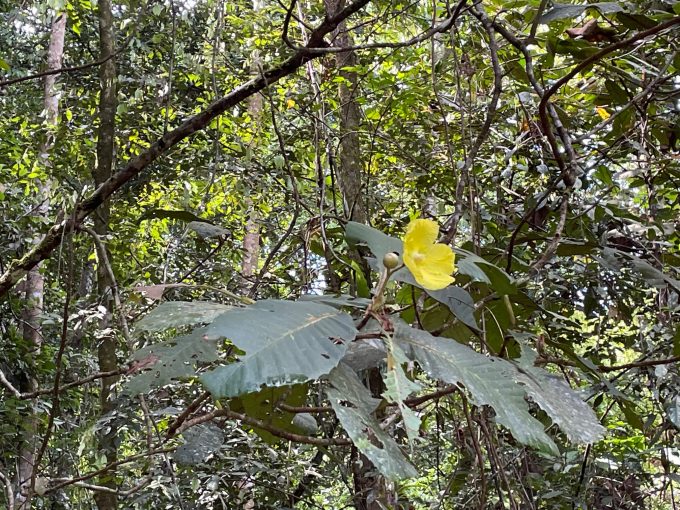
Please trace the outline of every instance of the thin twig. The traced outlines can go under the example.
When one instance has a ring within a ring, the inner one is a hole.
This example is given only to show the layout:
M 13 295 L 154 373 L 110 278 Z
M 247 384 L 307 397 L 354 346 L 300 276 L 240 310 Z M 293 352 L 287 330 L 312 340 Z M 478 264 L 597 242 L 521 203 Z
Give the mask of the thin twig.
M 282 37 L 283 41 L 292 49 L 299 51 L 304 49 L 311 55 L 320 55 L 336 53 L 344 53 L 352 51 L 371 49 L 396 49 L 411 46 L 426 41 L 438 33 L 442 33 L 448 31 L 456 21 L 462 12 L 467 3 L 467 0 L 460 0 L 450 17 L 438 24 L 406 41 L 390 43 L 390 42 L 369 43 L 350 46 L 332 47 L 325 45 L 316 47 L 304 46 L 299 46 L 293 43 L 290 40 L 287 34 L 287 25 L 289 24 L 295 2 L 292 2 L 287 14 Z
M 2 81 L 0 81 L 0 89 L 10 85 L 26 81 L 38 79 L 48 76 L 65 73 L 75 72 L 102 65 L 111 59 L 115 57 L 125 49 L 125 44 L 118 51 L 106 57 L 93 62 L 77 66 L 69 67 L 64 67 L 57 69 L 50 70 L 34 74 Z
M 104 378 L 117 376 L 126 373 L 128 369 L 126 368 L 123 368 L 111 371 L 99 372 L 66 384 L 60 386 L 57 390 L 58 392 L 62 392 L 68 389 L 86 384 L 93 381 Z M 54 393 L 54 388 L 48 388 L 44 389 L 40 389 L 32 392 L 21 393 L 18 397 L 24 400 L 32 399 L 44 394 Z
M 106 248 L 100 236 L 94 230 L 82 224 L 79 228 L 90 236 L 93 240 L 96 247 L 99 263 L 102 264 L 111 283 L 110 289 L 112 294 L 122 332 L 128 347 L 132 347 L 133 343 L 126 317 L 123 309 L 117 282 L 116 278 L 109 260 Z
M 188 405 L 180 415 L 171 423 L 166 431 L 166 438 L 171 438 L 175 435 L 177 431 L 193 412 L 199 409 L 210 397 L 210 392 L 206 391 L 202 393 Z
M 12 394 L 17 398 L 22 399 L 22 393 L 15 387 L 11 383 L 6 377 L 3 371 L 0 368 L 0 383 Z
M 177 449 L 174 447 L 169 448 L 159 448 L 151 451 L 133 455 L 129 457 L 112 462 L 99 469 L 71 479 L 61 481 L 55 485 L 47 489 L 45 493 L 50 493 L 71 485 L 99 476 L 122 465 L 134 462 L 134 461 L 155 455 L 170 453 Z

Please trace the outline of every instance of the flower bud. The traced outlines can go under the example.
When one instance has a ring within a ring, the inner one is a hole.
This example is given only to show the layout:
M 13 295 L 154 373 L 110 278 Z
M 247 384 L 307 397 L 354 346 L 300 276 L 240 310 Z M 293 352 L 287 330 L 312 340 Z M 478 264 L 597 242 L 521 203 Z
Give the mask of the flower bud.
M 384 255 L 383 260 L 383 264 L 386 268 L 391 270 L 396 268 L 400 262 L 398 253 L 393 252 L 389 252 Z

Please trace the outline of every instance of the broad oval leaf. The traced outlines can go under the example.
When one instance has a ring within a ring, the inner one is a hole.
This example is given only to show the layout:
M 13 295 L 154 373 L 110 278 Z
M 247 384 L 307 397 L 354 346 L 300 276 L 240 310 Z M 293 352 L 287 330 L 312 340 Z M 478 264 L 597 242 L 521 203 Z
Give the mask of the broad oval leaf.
M 357 332 L 350 316 L 332 307 L 320 303 L 265 300 L 245 308 L 233 309 L 219 316 L 208 328 L 208 337 L 213 338 L 227 338 L 245 353 L 239 362 L 217 368 L 203 375 L 201 380 L 209 391 L 217 398 L 232 397 L 259 390 L 263 385 L 277 386 L 312 380 L 328 373 L 339 363 Z
M 464 384 L 477 405 L 490 405 L 496 413 L 497 421 L 507 427 L 520 442 L 553 453 L 558 453 L 555 444 L 545 432 L 542 424 L 529 414 L 524 392 L 535 401 L 568 436 L 570 440 L 581 443 L 591 443 L 601 438 L 604 431 L 592 410 L 567 385 L 544 370 L 533 366 L 533 358 L 530 350 L 525 348 L 519 364 L 499 358 L 485 356 L 453 340 L 435 337 L 425 331 L 413 329 L 400 321 L 395 323 L 395 339 L 413 359 L 417 361 L 430 376 L 454 384 Z
M 205 423 L 190 428 L 182 433 L 185 443 L 179 446 L 173 454 L 174 460 L 181 465 L 196 465 L 204 463 L 213 454 L 219 451 L 224 441 L 224 433 L 221 428 L 212 423 Z
M 207 324 L 223 313 L 231 309 L 231 306 L 218 303 L 202 301 L 169 301 L 160 304 L 138 322 L 136 326 L 138 330 L 147 331 L 160 331 L 175 327 L 199 324 Z
M 146 392 L 152 387 L 159 387 L 168 384 L 173 380 L 195 376 L 197 362 L 211 362 L 217 360 L 217 341 L 208 339 L 205 335 L 205 328 L 197 328 L 189 334 L 176 337 L 168 341 L 151 345 L 137 351 L 130 369 L 130 373 L 147 370 L 136 375 L 126 383 L 123 390 L 125 394 L 135 395 Z
M 509 429 L 518 441 L 556 455 L 559 451 L 551 438 L 545 433 L 543 425 L 530 414 L 524 396 L 524 389 L 509 377 L 513 370 L 509 362 L 502 359 L 489 358 L 451 339 L 435 337 L 426 331 L 413 329 L 401 321 L 395 320 L 394 339 L 411 359 L 415 360 L 433 378 L 442 380 L 450 384 L 463 384 L 467 389 L 476 405 L 488 405 L 494 409 L 497 421 Z

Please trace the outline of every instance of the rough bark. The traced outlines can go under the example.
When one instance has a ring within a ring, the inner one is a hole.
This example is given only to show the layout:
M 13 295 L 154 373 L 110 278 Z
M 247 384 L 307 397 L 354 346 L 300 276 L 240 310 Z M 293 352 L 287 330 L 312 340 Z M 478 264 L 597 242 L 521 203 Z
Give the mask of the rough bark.
M 109 58 L 100 68 L 100 87 L 99 122 L 97 144 L 97 163 L 92 173 L 95 184 L 98 188 L 111 177 L 114 160 L 115 117 L 117 104 L 116 69 L 114 58 Z M 111 0 L 99 0 L 99 21 L 100 55 L 103 60 L 115 53 L 115 37 L 113 29 L 113 20 Z M 115 284 L 103 263 L 100 260 L 97 269 L 97 277 L 99 300 L 106 309 L 105 315 L 100 322 L 99 331 L 112 331 L 109 327 L 113 311 L 113 288 Z M 114 371 L 118 368 L 116 353 L 117 342 L 114 334 L 108 334 L 99 340 L 98 361 L 101 372 Z M 107 432 L 98 434 L 98 446 L 100 454 L 105 455 L 108 464 L 114 463 L 117 459 L 116 437 L 118 430 L 115 419 L 109 416 Z M 115 410 L 114 388 L 119 377 L 113 376 L 101 379 L 100 412 L 102 417 L 110 414 Z M 100 206 L 94 218 L 94 230 L 101 239 L 105 239 L 109 231 L 110 203 L 105 200 Z M 117 494 L 100 491 L 95 494 L 94 498 L 99 510 L 114 510 L 118 507 Z M 99 477 L 98 484 L 116 490 L 115 470 L 112 470 Z
M 340 140 L 339 153 L 339 163 L 334 169 L 343 202 L 344 214 L 346 219 L 361 223 L 368 223 L 368 215 L 363 184 L 363 168 L 359 135 L 361 120 L 361 110 L 357 100 L 358 77 L 356 72 L 344 68 L 356 65 L 357 61 L 355 51 L 348 51 L 335 54 L 335 65 L 339 75 L 343 78 L 338 87 L 338 97 L 341 107 L 339 123 Z M 335 47 L 346 48 L 353 46 L 353 41 L 345 22 L 341 22 L 333 33 Z M 358 250 L 350 250 L 349 256 L 361 270 L 367 282 L 370 282 L 370 270 L 366 261 Z M 327 14 L 331 17 L 345 8 L 345 0 L 324 0 Z M 351 279 L 350 284 L 350 294 L 356 294 L 356 279 Z
M 248 279 L 255 275 L 257 271 L 260 248 L 260 227 L 258 219 L 257 210 L 251 200 L 247 198 L 246 205 L 248 212 L 248 217 L 245 228 L 245 234 L 243 242 L 243 258 L 241 275 L 247 283 Z M 257 143 L 259 128 L 263 111 L 263 97 L 259 94 L 254 94 L 249 98 L 248 105 L 248 111 L 251 118 L 253 133 L 253 143 Z M 255 75 L 259 74 L 262 65 L 259 53 L 256 49 L 252 55 L 252 59 L 251 70 Z M 258 13 L 263 7 L 262 0 L 253 0 L 253 11 Z
M 343 200 L 344 214 L 347 219 L 362 223 L 368 222 L 365 192 L 363 185 L 363 170 L 359 132 L 361 121 L 361 110 L 356 97 L 358 82 L 357 73 L 344 68 L 355 66 L 357 62 L 355 51 L 347 51 L 336 54 L 335 65 L 339 74 L 343 79 L 338 86 L 338 97 L 341 104 L 339 162 L 335 169 L 338 184 Z M 393 498 L 387 489 L 384 478 L 366 457 L 353 448 L 353 461 L 354 505 L 357 510 L 379 510 L 386 507 Z M 379 369 L 372 369 L 367 372 L 366 383 L 374 396 L 379 397 L 385 389 Z M 353 41 L 343 21 L 334 32 L 334 45 L 341 48 L 353 47 Z M 345 0 L 323 0 L 329 17 L 345 8 Z M 364 258 L 356 251 L 352 251 L 348 254 L 362 269 L 369 282 L 370 271 Z
M 260 226 L 258 220 L 257 212 L 252 203 L 252 200 L 247 200 L 246 205 L 250 210 L 248 214 L 248 219 L 245 228 L 245 234 L 243 242 L 243 251 L 242 274 L 243 278 L 247 280 L 252 277 L 257 271 L 260 248 Z
M 23 337 L 31 352 L 26 352 L 26 360 L 31 367 L 34 356 L 40 351 L 42 340 L 40 317 L 43 311 L 44 291 L 44 278 L 37 264 L 26 274 L 25 293 L 26 305 L 22 313 L 24 322 Z M 21 509 L 26 508 L 30 501 L 29 492 L 38 441 L 38 419 L 34 414 L 26 417 L 23 427 L 23 437 L 20 445 L 17 474 L 17 488 L 14 508 Z M 62 65 L 66 22 L 66 14 L 60 14 L 52 21 L 50 40 L 47 53 L 47 70 L 59 69 Z M 58 119 L 60 94 L 56 86 L 57 75 L 47 75 L 44 84 L 44 108 L 46 115 L 46 123 L 50 128 L 56 125 Z M 39 184 L 40 204 L 35 211 L 37 217 L 41 218 L 48 214 L 51 183 L 49 179 Z M 40 148 L 39 157 L 48 174 L 51 166 L 50 156 L 54 141 L 53 134 L 49 131 Z M 37 390 L 37 381 L 34 374 L 29 370 L 21 376 L 20 392 L 31 392 Z M 39 244 L 39 239 L 35 239 L 35 244 Z
M 311 34 L 307 45 L 296 50 L 291 57 L 279 65 L 266 71 L 235 89 L 225 96 L 214 102 L 200 113 L 189 118 L 176 128 L 152 143 L 148 149 L 131 161 L 123 168 L 114 174 L 87 198 L 78 204 L 73 211 L 65 215 L 63 220 L 55 222 L 39 243 L 20 259 L 12 261 L 5 273 L 0 276 L 0 297 L 5 295 L 34 267 L 43 260 L 47 259 L 63 240 L 63 236 L 71 232 L 77 227 L 105 201 L 131 179 L 146 169 L 149 165 L 184 139 L 202 130 L 214 119 L 230 108 L 281 79 L 293 73 L 307 62 L 322 55 L 312 49 L 328 46 L 323 38 L 334 30 L 341 22 L 368 4 L 371 0 L 356 0 L 332 18 L 326 18 Z
M 367 213 L 365 201 L 362 191 L 363 185 L 363 173 L 359 132 L 361 121 L 361 111 L 356 99 L 358 80 L 356 72 L 343 68 L 355 66 L 357 61 L 355 51 L 346 51 L 335 55 L 335 65 L 343 79 L 340 83 L 338 89 L 338 97 L 341 105 L 339 163 L 336 172 L 338 183 L 342 193 L 345 217 L 353 221 L 367 223 Z M 341 48 L 353 47 L 353 41 L 344 21 L 338 25 L 334 33 L 334 45 Z M 345 0 L 324 0 L 327 12 L 332 16 L 341 11 L 345 6 Z

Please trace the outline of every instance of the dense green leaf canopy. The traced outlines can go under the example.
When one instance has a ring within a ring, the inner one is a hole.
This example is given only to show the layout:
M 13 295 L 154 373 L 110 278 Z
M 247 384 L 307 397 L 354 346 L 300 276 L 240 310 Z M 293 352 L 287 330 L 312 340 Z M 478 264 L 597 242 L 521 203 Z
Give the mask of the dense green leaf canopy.
M 0 0 L 0 489 L 0 508 L 118 509 L 191 508 L 595 509 L 676 508 L 679 491 L 680 359 L 680 3 L 675 0 L 487 0 L 481 1 L 309 0 L 60 0 L 17 2 Z M 403 264 L 405 229 L 418 217 L 438 227 L 440 250 L 455 253 L 454 283 L 434 291 Z

